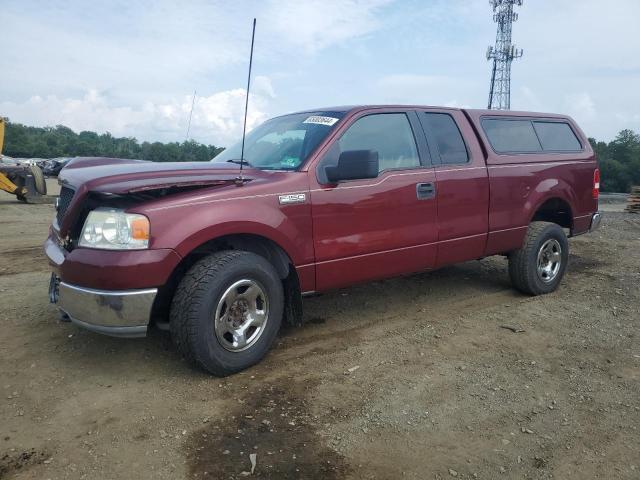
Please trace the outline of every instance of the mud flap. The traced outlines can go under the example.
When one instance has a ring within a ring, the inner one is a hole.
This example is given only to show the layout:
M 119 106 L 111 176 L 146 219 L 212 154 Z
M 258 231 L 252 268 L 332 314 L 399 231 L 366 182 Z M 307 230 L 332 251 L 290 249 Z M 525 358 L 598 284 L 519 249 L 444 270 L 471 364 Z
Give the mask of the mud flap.
M 283 281 L 284 294 L 285 298 L 285 303 L 283 321 L 286 325 L 293 326 L 299 326 L 303 324 L 303 314 L 302 297 L 299 282 L 297 276 L 293 267 L 290 267 L 290 271 L 288 276 Z

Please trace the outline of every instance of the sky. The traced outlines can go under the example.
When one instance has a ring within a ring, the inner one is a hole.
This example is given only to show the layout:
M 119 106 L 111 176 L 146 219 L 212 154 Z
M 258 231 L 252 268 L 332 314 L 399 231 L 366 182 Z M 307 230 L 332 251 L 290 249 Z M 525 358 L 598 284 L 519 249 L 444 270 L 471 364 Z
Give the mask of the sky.
M 488 0 L 181 0 L 107 0 L 88 2 L 80 0 L 0 0 L 3 46 L 0 58 L 0 114 L 16 122 L 38 126 L 66 125 L 76 131 L 91 130 L 150 141 L 185 141 L 194 90 L 196 94 L 189 138 L 204 143 L 227 147 L 241 135 L 252 18 L 258 18 L 248 121 L 249 129 L 272 116 L 299 110 L 339 105 L 394 103 L 486 108 L 491 64 L 485 58 L 487 47 L 495 41 L 496 26 Z M 573 115 L 587 135 L 609 142 L 624 127 L 640 132 L 640 36 L 637 31 L 640 14 L 640 0 L 525 0 L 514 28 L 513 41 L 525 54 L 512 65 L 512 109 L 562 113 Z

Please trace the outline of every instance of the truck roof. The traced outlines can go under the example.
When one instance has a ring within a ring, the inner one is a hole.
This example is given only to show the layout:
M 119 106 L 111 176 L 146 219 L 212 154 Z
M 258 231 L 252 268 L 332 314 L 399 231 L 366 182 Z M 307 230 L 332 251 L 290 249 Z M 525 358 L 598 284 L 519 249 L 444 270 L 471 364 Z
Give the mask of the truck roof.
M 325 107 L 301 110 L 291 114 L 310 113 L 322 111 L 328 111 L 345 113 L 359 110 L 375 108 L 401 108 L 405 109 L 424 108 L 434 108 L 444 110 L 467 112 L 471 117 L 477 118 L 488 115 L 495 116 L 515 116 L 534 117 L 557 118 L 570 118 L 566 115 L 551 113 L 525 111 L 503 110 L 473 109 L 428 105 L 402 104 L 364 104 L 362 105 L 355 105 L 341 106 Z

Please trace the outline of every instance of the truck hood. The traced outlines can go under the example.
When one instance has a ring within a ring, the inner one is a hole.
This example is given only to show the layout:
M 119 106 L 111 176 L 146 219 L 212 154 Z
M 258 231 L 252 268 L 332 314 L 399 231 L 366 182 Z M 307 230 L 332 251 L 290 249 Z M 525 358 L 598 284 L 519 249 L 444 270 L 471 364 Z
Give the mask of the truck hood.
M 160 162 L 107 158 L 77 158 L 60 171 L 59 181 L 62 185 L 73 189 L 74 193 L 70 202 L 60 202 L 58 214 L 58 227 L 61 238 L 65 238 L 78 218 L 85 200 L 90 193 L 113 195 L 141 194 L 166 190 L 178 191 L 182 189 L 204 188 L 208 187 L 219 188 L 239 183 L 239 165 L 230 163 L 188 162 Z M 246 184 L 257 179 L 268 180 L 268 173 L 258 169 L 244 168 L 241 183 Z
M 200 162 L 155 162 L 136 160 L 105 158 L 78 158 L 70 162 L 61 172 L 58 180 L 64 185 L 70 186 L 77 190 L 115 194 L 126 194 L 171 188 L 202 186 L 227 185 L 236 181 L 239 175 L 239 166 L 235 164 Z M 245 168 L 243 172 L 244 181 L 250 181 L 260 175 L 260 170 Z

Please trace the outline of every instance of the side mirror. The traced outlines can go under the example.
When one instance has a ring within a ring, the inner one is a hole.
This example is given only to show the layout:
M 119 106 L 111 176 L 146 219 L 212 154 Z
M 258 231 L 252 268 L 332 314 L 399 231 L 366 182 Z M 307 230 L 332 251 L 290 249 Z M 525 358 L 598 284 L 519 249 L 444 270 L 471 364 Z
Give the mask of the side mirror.
M 378 176 L 379 165 L 378 152 L 371 150 L 353 150 L 340 153 L 337 165 L 325 166 L 325 173 L 328 181 L 332 183 L 336 183 L 343 180 L 350 180 L 374 178 Z

